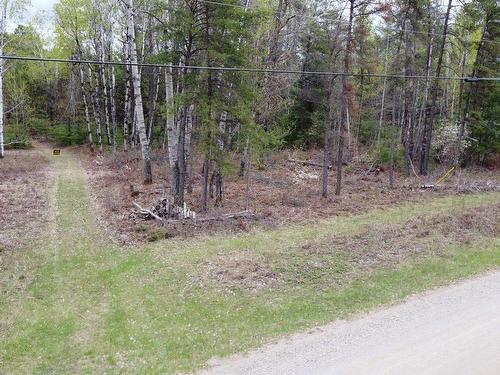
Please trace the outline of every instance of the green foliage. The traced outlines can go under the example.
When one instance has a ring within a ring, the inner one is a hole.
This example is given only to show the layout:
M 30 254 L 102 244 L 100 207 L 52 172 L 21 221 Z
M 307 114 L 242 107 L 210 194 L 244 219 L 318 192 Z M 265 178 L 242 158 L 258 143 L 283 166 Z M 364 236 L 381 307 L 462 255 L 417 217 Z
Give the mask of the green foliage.
M 391 151 L 388 142 L 382 142 L 379 146 L 374 148 L 372 152 L 372 157 L 376 162 L 384 164 L 389 165 L 391 158 Z M 394 152 L 394 163 L 395 167 L 400 168 L 404 166 L 405 155 L 404 150 L 402 146 L 398 145 Z
M 86 143 L 86 135 L 77 124 L 57 122 L 54 123 L 47 119 L 43 118 L 32 118 L 29 127 L 30 133 L 36 136 L 43 136 L 61 146 L 77 145 Z
M 500 153 L 500 85 L 496 82 L 479 82 L 468 85 L 467 99 L 470 103 L 470 120 L 468 124 L 472 143 L 469 149 L 471 156 L 481 162 L 490 156 Z M 500 44 L 487 42 L 481 43 L 482 38 L 497 41 L 500 35 L 500 25 L 498 21 L 500 14 L 500 4 L 492 0 L 476 0 L 467 5 L 464 9 L 464 15 L 469 27 L 476 30 L 476 47 L 477 53 L 474 59 L 473 74 L 482 77 L 498 77 L 500 73 L 500 61 L 498 57 L 500 53 Z
M 15 149 L 22 149 L 31 147 L 31 139 L 25 128 L 17 129 L 13 127 L 6 127 L 4 137 L 6 145 L 6 148 Z

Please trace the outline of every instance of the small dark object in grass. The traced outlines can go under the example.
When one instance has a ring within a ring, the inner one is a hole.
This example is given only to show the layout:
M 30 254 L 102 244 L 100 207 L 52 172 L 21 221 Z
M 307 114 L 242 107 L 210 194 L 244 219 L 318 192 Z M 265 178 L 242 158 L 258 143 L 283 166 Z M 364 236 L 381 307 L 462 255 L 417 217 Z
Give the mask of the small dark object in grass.
M 149 242 L 154 242 L 162 239 L 166 239 L 171 238 L 175 236 L 175 234 L 165 229 L 159 228 L 154 228 L 149 231 L 148 236 L 147 238 Z
M 146 232 L 148 228 L 149 227 L 145 224 L 140 224 L 138 225 L 134 228 L 135 232 Z
M 60 155 L 61 150 L 59 149 L 54 149 L 53 151 L 53 155 Z

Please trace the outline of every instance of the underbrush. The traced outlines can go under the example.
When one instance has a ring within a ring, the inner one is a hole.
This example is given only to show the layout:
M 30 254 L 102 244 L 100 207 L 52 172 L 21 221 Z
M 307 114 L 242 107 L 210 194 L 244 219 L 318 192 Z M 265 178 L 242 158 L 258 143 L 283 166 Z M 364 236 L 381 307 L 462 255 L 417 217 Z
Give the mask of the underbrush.
M 53 142 L 59 146 L 80 145 L 86 143 L 86 132 L 83 124 L 67 122 L 52 122 L 48 119 L 44 118 L 33 118 L 30 122 L 29 127 L 31 135 L 38 138 L 43 137 L 45 140 Z

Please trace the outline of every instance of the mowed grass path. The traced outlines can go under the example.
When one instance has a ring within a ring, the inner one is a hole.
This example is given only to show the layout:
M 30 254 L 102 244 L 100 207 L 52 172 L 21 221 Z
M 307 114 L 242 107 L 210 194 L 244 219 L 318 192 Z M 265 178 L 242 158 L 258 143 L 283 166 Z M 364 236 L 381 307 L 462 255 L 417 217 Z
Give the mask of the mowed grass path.
M 351 270 L 341 266 L 325 271 L 338 274 L 342 283 L 325 285 L 325 278 L 312 278 L 300 283 L 286 280 L 273 286 L 257 289 L 221 288 L 214 282 L 198 283 L 199 270 L 206 261 L 231 252 L 251 254 L 252 259 L 268 259 L 308 242 L 336 234 L 359 233 L 369 225 L 391 225 L 424 214 L 463 212 L 472 207 L 500 203 L 500 193 L 493 193 L 442 198 L 418 205 L 410 205 L 374 211 L 358 216 L 325 220 L 315 225 L 297 226 L 268 231 L 259 231 L 232 237 L 214 237 L 189 240 L 166 240 L 139 248 L 121 248 L 111 243 L 96 225 L 85 177 L 77 161 L 65 152 L 54 159 L 55 179 L 51 188 L 54 217 L 45 237 L 31 248 L 15 254 L 14 266 L 3 275 L 0 305 L 0 374 L 136 373 L 159 374 L 193 370 L 202 367 L 212 356 L 222 356 L 256 347 L 279 336 L 348 316 L 353 313 L 400 300 L 410 294 L 500 266 L 500 239 L 481 237 L 467 246 L 452 246 L 446 249 L 446 256 L 429 256 L 358 274 L 353 280 L 343 276 Z

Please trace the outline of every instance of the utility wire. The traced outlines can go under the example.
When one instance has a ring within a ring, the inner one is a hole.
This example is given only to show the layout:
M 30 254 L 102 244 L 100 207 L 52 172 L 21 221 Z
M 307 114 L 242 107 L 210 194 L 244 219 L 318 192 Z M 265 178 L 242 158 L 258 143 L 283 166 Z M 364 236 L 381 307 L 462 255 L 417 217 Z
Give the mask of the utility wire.
M 0 55 L 0 59 L 24 61 L 64 63 L 98 65 L 133 66 L 159 68 L 169 68 L 179 70 L 198 70 L 215 71 L 238 72 L 266 73 L 275 74 L 317 75 L 326 76 L 339 76 L 362 77 L 384 78 L 403 79 L 421 79 L 430 80 L 434 79 L 445 80 L 456 80 L 469 82 L 488 81 L 500 81 L 500 77 L 468 77 L 452 76 L 448 77 L 444 76 L 407 75 L 366 73 L 319 71 L 285 70 L 279 69 L 270 69 L 246 67 L 234 67 L 187 65 L 164 64 L 152 63 L 137 63 L 117 61 L 105 61 L 78 59 L 46 58 L 40 57 Z

